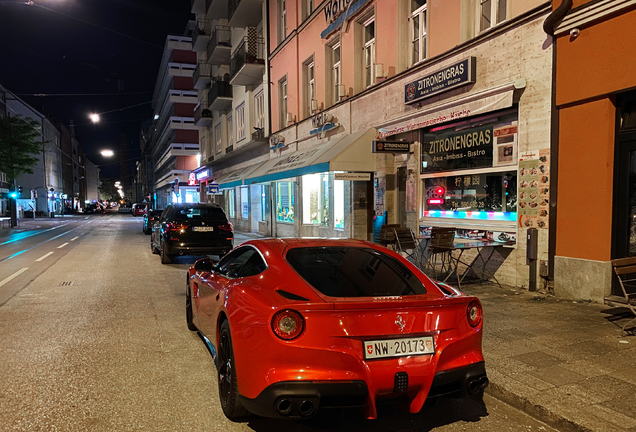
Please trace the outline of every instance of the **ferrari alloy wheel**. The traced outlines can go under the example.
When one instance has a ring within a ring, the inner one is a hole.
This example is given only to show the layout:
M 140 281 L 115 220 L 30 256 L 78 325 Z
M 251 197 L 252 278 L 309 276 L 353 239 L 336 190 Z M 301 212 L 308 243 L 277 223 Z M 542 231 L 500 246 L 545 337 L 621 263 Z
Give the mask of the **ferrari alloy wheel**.
M 161 263 L 164 264 L 171 264 L 172 262 L 172 258 L 167 252 L 166 245 L 162 243 L 162 247 L 160 252 L 161 254 Z
M 192 302 L 189 284 L 187 281 L 186 290 L 186 321 L 188 329 L 192 331 L 196 331 L 197 329 L 193 322 Z
M 218 368 L 218 382 L 220 402 L 224 413 L 228 419 L 235 421 L 248 416 L 249 412 L 243 408 L 238 399 L 239 394 L 230 332 L 228 321 L 225 321 L 221 326 L 219 336 L 219 347 L 217 360 Z

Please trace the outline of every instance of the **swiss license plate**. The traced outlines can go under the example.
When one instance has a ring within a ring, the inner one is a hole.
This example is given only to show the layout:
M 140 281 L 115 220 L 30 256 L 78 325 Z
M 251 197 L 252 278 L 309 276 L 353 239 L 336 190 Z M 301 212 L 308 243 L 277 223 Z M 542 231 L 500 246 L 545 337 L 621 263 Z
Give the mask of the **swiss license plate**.
M 406 338 L 363 341 L 365 359 L 374 359 L 418 355 L 435 354 L 434 340 L 432 336 L 425 336 L 423 337 Z
M 196 227 L 196 226 L 192 228 L 195 231 L 210 232 L 214 230 L 214 228 L 212 227 Z

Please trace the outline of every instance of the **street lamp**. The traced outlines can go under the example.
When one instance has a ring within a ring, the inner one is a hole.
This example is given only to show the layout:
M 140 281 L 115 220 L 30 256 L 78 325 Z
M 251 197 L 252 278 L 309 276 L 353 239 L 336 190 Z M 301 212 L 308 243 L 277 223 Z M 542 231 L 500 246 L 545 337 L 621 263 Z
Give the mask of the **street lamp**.
M 92 122 L 95 123 L 95 124 L 100 122 L 100 118 L 99 114 L 95 113 L 91 113 L 89 116 Z
M 106 149 L 101 151 L 101 155 L 105 157 L 112 157 L 114 154 L 115 153 L 111 150 Z

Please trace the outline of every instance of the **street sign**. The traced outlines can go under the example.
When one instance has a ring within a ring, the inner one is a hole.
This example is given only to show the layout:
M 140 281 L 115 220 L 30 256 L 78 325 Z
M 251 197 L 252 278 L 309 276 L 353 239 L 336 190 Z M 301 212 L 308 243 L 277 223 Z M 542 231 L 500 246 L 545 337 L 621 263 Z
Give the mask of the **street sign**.
M 208 193 L 210 194 L 214 194 L 219 192 L 219 185 L 215 183 L 208 185 Z

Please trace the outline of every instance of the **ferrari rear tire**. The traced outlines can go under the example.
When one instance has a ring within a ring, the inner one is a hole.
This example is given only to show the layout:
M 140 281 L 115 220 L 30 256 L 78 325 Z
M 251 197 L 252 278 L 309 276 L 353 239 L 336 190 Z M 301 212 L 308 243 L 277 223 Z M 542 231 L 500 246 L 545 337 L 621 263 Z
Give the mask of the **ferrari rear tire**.
M 172 256 L 167 253 L 166 246 L 164 245 L 163 244 L 160 252 L 161 254 L 161 263 L 164 264 L 171 264 L 172 262 Z
M 187 283 L 186 290 L 186 321 L 188 329 L 192 331 L 196 331 L 197 329 L 193 322 L 193 318 L 192 305 L 190 290 L 189 283 Z
M 224 413 L 227 418 L 233 421 L 238 421 L 245 417 L 249 416 L 249 412 L 241 404 L 238 398 L 239 394 L 231 337 L 228 321 L 224 321 L 220 328 L 219 339 L 219 347 L 217 360 L 218 368 L 218 380 L 219 394 L 221 406 Z

